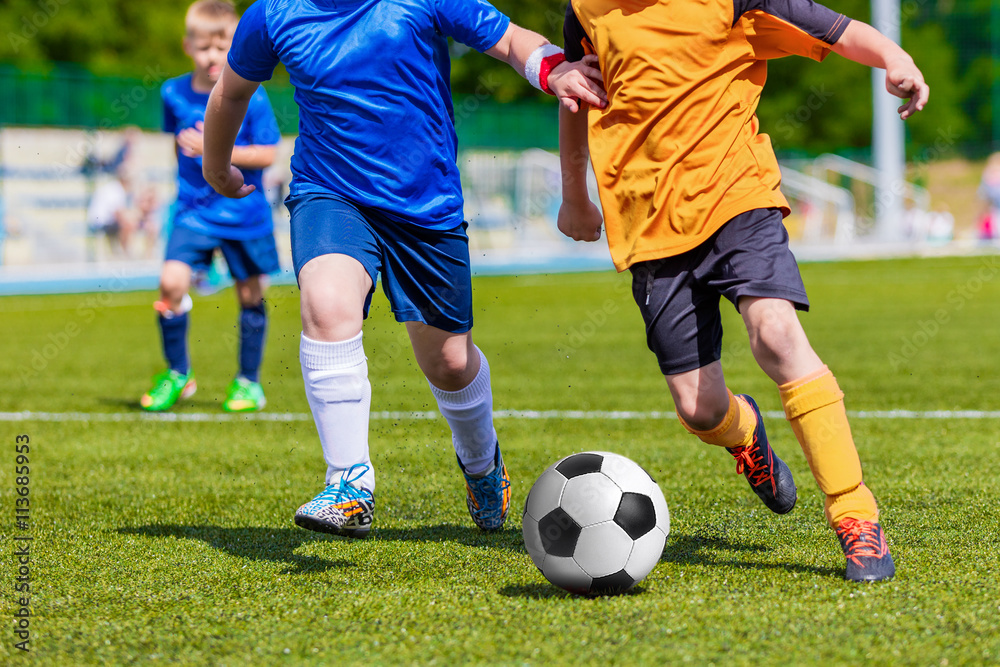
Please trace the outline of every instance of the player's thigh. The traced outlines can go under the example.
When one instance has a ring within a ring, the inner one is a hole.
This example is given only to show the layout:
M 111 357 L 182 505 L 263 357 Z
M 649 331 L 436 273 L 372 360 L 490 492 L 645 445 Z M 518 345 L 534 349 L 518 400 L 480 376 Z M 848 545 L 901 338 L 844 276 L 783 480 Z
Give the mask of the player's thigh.
M 699 272 L 704 260 L 705 248 L 698 248 L 678 256 L 638 263 L 631 267 L 633 296 L 643 318 L 648 347 L 655 355 L 661 371 L 666 377 L 700 369 L 721 359 L 722 321 L 719 309 L 720 297 L 718 291 L 702 283 Z
M 236 284 L 237 297 L 242 305 L 246 307 L 258 305 L 263 297 L 262 276 L 280 272 L 280 263 L 273 234 L 269 233 L 259 237 L 248 239 L 220 239 L 218 246 L 227 264 L 230 273 Z
M 362 211 L 354 204 L 336 196 L 318 195 L 299 195 L 288 199 L 291 216 L 292 259 L 300 290 L 303 328 L 305 335 L 316 340 L 333 341 L 350 339 L 359 333 L 370 306 L 374 285 L 382 265 L 382 248 L 378 238 Z
M 794 304 L 784 299 L 753 297 L 743 297 L 739 299 L 740 312 L 749 334 L 752 346 L 756 347 L 760 346 L 779 347 L 786 343 L 792 343 L 806 340 L 806 335 L 799 320 Z
M 382 286 L 397 321 L 421 323 L 449 333 L 464 333 L 472 329 L 472 305 L 471 267 L 465 223 L 448 230 L 427 229 L 411 225 L 400 225 L 375 217 L 374 223 L 383 247 Z
M 739 300 L 740 310 L 747 328 L 752 352 L 757 362 L 772 380 L 780 384 L 805 376 L 822 366 L 822 362 L 814 351 L 800 322 L 794 304 L 784 299 L 743 297 Z
M 723 295 L 740 310 L 742 301 L 745 297 L 784 300 L 799 310 L 808 310 L 809 302 L 796 261 L 788 246 L 789 238 L 779 209 L 755 209 L 733 217 L 712 237 L 710 250 L 705 262 L 704 281 Z

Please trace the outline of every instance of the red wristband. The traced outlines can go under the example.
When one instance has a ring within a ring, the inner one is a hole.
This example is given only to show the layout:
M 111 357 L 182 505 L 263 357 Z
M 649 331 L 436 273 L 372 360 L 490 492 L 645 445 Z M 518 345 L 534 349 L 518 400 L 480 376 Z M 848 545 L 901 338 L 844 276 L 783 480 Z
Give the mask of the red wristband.
M 551 71 L 561 63 L 566 61 L 566 56 L 562 53 L 557 53 L 546 57 L 541 60 L 539 75 L 539 82 L 541 90 L 550 95 L 555 95 L 548 86 L 548 77 Z

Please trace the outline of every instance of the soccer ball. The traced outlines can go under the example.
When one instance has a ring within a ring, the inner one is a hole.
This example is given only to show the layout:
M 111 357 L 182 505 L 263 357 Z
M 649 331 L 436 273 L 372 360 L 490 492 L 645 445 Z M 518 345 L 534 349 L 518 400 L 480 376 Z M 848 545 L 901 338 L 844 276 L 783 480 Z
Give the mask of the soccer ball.
M 526 548 L 535 565 L 550 582 L 570 592 L 585 595 L 604 595 L 624 592 L 646 577 L 660 559 L 669 530 L 669 514 L 667 504 L 659 487 L 646 471 L 633 461 L 621 455 L 605 452 L 582 452 L 563 458 L 548 468 L 536 481 L 527 497 L 523 517 L 523 535 Z

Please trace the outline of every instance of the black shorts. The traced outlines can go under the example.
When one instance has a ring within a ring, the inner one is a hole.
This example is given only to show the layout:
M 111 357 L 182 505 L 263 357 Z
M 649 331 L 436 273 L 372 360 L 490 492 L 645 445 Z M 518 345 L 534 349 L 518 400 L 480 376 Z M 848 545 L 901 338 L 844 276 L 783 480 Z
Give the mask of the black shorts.
M 808 310 L 809 304 L 796 261 L 788 246 L 788 238 L 779 209 L 756 209 L 734 217 L 701 245 L 680 255 L 638 263 L 631 267 L 633 295 L 645 321 L 648 347 L 654 352 L 664 375 L 676 374 L 700 368 L 720 359 L 723 333 L 720 309 L 720 296 L 724 296 L 738 307 L 738 299 L 744 296 L 777 298 L 791 301 L 798 310 Z

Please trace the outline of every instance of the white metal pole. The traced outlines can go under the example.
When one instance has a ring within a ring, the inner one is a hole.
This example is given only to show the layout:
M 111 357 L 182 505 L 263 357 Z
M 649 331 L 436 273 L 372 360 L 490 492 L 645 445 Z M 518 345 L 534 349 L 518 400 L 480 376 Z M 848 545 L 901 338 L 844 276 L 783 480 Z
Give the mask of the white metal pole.
M 879 171 L 880 177 L 875 196 L 875 213 L 876 237 L 883 241 L 900 241 L 903 237 L 903 187 L 905 180 L 905 138 L 903 122 L 899 118 L 896 110 L 902 101 L 889 93 L 885 87 L 885 71 L 877 68 L 873 73 L 874 110 L 873 127 L 873 153 L 874 167 Z M 874 27 L 898 44 L 901 40 L 901 27 L 900 0 L 872 0 L 872 18 Z

